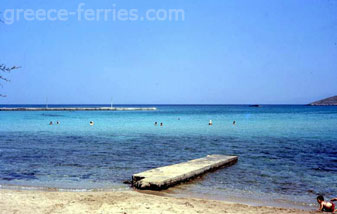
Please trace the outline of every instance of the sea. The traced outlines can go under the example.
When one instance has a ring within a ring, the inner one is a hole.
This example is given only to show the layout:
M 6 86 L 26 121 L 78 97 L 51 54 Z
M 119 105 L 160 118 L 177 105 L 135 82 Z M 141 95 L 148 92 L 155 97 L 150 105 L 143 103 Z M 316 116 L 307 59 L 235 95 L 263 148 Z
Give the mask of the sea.
M 235 155 L 240 156 L 237 164 L 205 175 L 191 182 L 170 189 L 157 194 L 180 197 L 194 197 L 243 203 L 253 205 L 273 206 L 306 209 L 317 209 L 316 196 L 322 193 L 326 198 L 337 197 L 337 106 L 273 105 L 263 105 L 259 107 L 251 107 L 247 105 L 122 105 L 118 107 L 157 107 L 156 111 L 16 111 L 9 112 L 0 111 L 0 188 L 11 189 L 74 191 L 117 191 L 130 190 L 131 186 L 122 183 L 129 180 L 133 174 L 154 168 L 178 163 L 206 156 L 210 154 Z M 49 105 L 49 107 L 107 107 L 110 105 Z M 45 107 L 37 105 L 0 105 L 0 107 Z M 214 125 L 209 126 L 210 119 Z M 95 122 L 92 127 L 90 121 Z

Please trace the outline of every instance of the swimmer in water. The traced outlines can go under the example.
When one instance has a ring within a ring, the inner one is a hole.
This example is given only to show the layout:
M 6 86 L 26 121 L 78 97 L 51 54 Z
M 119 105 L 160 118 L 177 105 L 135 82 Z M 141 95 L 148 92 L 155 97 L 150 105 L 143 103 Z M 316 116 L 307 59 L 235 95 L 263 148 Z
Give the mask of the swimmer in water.
M 236 121 L 233 121 L 233 125 L 236 125 Z
M 213 124 L 212 120 L 209 121 L 209 126 L 212 126 Z
M 49 125 L 53 125 L 53 123 L 54 122 L 50 121 Z
M 159 123 L 155 122 L 154 125 L 157 126 L 158 124 Z
M 160 126 L 163 126 L 163 123 L 160 123 Z
M 90 121 L 90 126 L 93 126 L 94 124 L 94 122 L 92 121 Z
M 61 122 L 57 121 L 56 124 L 59 125 L 60 123 Z

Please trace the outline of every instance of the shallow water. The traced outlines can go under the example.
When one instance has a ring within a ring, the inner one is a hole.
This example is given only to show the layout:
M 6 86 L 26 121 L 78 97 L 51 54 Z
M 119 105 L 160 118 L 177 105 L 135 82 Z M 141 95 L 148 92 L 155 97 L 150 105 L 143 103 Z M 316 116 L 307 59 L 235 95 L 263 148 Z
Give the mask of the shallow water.
M 237 155 L 241 158 L 236 165 L 207 175 L 195 182 L 172 189 L 169 194 L 182 195 L 186 194 L 235 201 L 250 201 L 254 204 L 271 205 L 284 205 L 292 201 L 294 207 L 309 207 L 314 205 L 316 194 L 320 193 L 328 197 L 337 196 L 337 107 L 283 106 L 264 106 L 260 108 L 251 108 L 247 106 L 157 106 L 158 111 L 112 112 L 0 112 L 0 184 L 3 188 L 9 185 L 39 187 L 47 187 L 78 190 L 87 189 L 128 189 L 121 183 L 125 180 L 130 180 L 132 174 L 156 167 L 167 165 L 205 156 L 211 154 Z M 163 127 L 153 125 L 155 121 L 164 123 Z M 213 126 L 208 126 L 208 120 L 213 120 Z M 95 121 L 95 126 L 89 126 L 89 121 Z M 237 125 L 231 125 L 234 119 Z M 60 125 L 56 125 L 55 121 L 60 121 Z M 49 126 L 51 120 L 55 125 Z

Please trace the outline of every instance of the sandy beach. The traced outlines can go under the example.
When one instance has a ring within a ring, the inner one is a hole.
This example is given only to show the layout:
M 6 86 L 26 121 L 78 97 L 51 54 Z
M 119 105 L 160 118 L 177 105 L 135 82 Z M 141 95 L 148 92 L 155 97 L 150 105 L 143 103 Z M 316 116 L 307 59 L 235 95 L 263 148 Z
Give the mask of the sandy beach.
M 245 205 L 230 203 L 225 202 L 191 198 L 181 198 L 165 197 L 141 193 L 134 191 L 108 192 L 55 192 L 33 191 L 9 190 L 0 190 L 0 214 L 27 214 L 27 213 L 42 214 L 60 213 L 65 214 L 76 213 L 119 214 L 136 214 L 145 213 L 166 214 L 170 213 L 177 214 L 192 214 L 196 213 L 200 214 L 205 213 L 210 214 L 229 213 L 227 214 L 247 213 L 251 214 L 266 213 L 277 213 L 281 214 L 296 213 L 316 213 L 313 211 L 305 211 L 293 209 L 289 209 L 270 207 L 256 207 Z

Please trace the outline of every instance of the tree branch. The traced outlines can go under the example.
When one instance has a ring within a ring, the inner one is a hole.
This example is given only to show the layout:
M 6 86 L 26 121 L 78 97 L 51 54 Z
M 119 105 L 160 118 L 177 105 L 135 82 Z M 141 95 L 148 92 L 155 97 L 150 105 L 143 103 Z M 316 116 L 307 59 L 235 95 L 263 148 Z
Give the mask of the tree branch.
M 13 70 L 15 70 L 21 68 L 21 67 L 14 66 L 12 67 L 7 67 L 6 65 L 2 64 L 0 64 L 0 71 L 7 72 L 8 73 L 12 71 Z
M 13 69 L 14 70 L 21 68 L 21 67 L 14 66 L 12 67 L 7 67 L 6 65 L 2 64 L 0 64 L 0 72 L 6 73 L 10 73 Z M 8 82 L 11 81 L 2 75 L 0 75 L 0 81 L 6 81 L 4 82 Z M 0 94 L 0 97 L 6 97 L 6 95 Z M 4 22 L 0 17 L 0 23 L 4 23 Z M 0 83 L 0 86 L 2 89 L 3 85 L 1 83 L 1 82 Z M 0 13 L 1 15 L 1 11 Z
M 2 64 L 0 64 L 0 72 L 9 73 L 13 70 L 14 70 L 21 68 L 16 66 L 10 67 L 5 66 L 7 65 Z M 11 81 L 2 75 L 0 75 L 0 81 L 10 82 Z M 0 94 L 0 97 L 6 97 L 6 95 Z M 1 82 L 0 83 L 0 87 L 2 88 L 3 86 Z

